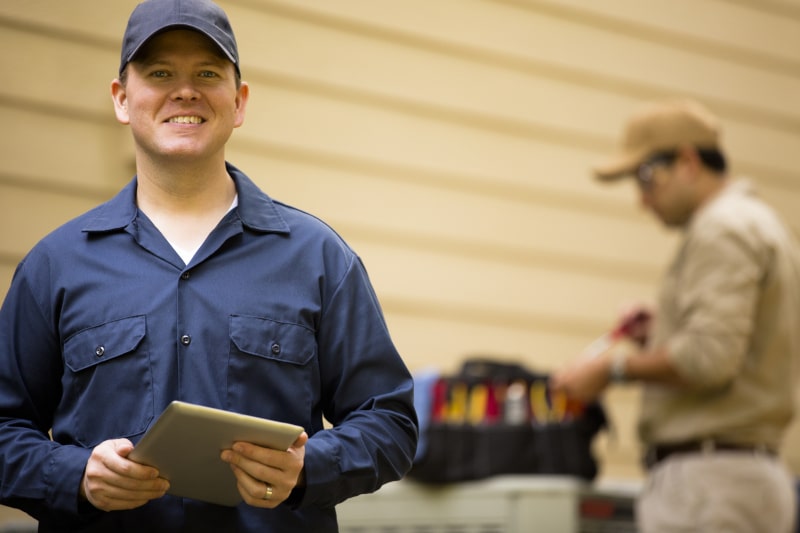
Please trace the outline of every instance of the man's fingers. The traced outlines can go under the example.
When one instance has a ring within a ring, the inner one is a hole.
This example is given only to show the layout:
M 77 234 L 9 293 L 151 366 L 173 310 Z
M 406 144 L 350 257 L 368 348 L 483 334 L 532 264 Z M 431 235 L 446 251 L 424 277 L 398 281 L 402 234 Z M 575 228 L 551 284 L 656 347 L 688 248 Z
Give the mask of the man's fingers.
M 126 438 L 105 441 L 94 448 L 87 463 L 81 486 L 81 492 L 91 504 L 100 509 L 108 511 L 112 510 L 131 509 L 142 505 L 148 501 L 163 496 L 169 487 L 168 481 L 158 477 L 157 469 L 131 461 L 126 457 L 134 447 Z
M 258 507 L 273 508 L 286 499 L 297 484 L 303 465 L 306 443 L 309 436 L 303 432 L 287 451 L 274 450 L 242 442 L 235 443 L 231 449 L 221 452 L 221 458 L 230 464 L 236 478 L 239 491 L 246 503 Z

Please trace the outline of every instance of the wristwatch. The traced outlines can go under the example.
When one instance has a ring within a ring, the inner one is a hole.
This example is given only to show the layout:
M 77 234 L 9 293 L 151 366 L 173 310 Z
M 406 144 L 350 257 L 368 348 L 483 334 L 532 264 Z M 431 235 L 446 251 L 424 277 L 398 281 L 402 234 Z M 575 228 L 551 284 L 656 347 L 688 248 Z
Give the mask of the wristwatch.
M 612 355 L 609 373 L 611 381 L 617 383 L 626 381 L 626 371 L 627 353 L 622 351 L 618 351 Z
M 626 370 L 628 358 L 638 350 L 630 341 L 623 339 L 610 348 L 610 360 L 609 375 L 612 382 L 623 382 L 627 381 L 627 374 Z

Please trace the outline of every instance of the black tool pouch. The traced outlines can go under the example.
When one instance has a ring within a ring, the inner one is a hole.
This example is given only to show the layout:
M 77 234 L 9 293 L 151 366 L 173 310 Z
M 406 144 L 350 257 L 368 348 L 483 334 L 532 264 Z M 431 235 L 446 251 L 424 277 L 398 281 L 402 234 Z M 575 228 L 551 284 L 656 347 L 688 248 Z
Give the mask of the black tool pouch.
M 467 359 L 457 374 L 437 378 L 431 391 L 417 391 L 431 395 L 430 411 L 419 418 L 429 421 L 421 430 L 421 450 L 408 477 L 426 483 L 445 483 L 480 479 L 503 474 L 535 474 L 570 475 L 592 481 L 597 473 L 597 462 L 592 452 L 592 440 L 607 422 L 604 410 L 598 402 L 583 406 L 547 389 L 547 375 L 534 373 L 517 364 L 481 359 Z M 524 391 L 524 403 L 520 401 L 520 391 Z

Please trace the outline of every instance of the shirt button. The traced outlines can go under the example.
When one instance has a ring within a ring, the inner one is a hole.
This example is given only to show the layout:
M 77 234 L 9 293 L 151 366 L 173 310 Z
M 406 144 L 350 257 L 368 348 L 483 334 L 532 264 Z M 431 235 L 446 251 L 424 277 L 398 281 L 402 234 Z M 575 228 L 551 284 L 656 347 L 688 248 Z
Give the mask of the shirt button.
M 105 351 L 105 347 L 102 345 L 96 347 L 95 354 L 97 357 L 101 357 L 104 355 Z
M 277 355 L 279 355 L 281 352 L 281 348 L 280 344 L 276 343 L 273 343 L 271 347 L 271 350 L 272 354 Z
M 189 335 L 182 335 L 180 339 L 181 345 L 182 343 L 185 347 L 186 346 L 190 345 L 191 341 L 191 336 Z
M 189 272 L 185 272 L 181 275 L 181 279 L 184 280 L 188 280 L 191 276 Z

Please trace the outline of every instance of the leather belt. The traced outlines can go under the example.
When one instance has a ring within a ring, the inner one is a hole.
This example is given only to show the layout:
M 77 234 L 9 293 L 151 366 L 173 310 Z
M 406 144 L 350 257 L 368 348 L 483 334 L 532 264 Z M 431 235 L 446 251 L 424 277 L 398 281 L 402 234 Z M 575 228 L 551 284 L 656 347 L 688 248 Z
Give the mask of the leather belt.
M 718 451 L 735 452 L 757 454 L 762 454 L 773 457 L 777 456 L 775 450 L 765 445 L 758 445 L 738 444 L 722 442 L 711 439 L 700 440 L 678 443 L 652 446 L 648 449 L 644 459 L 645 466 L 649 469 L 670 456 L 678 454 L 691 454 L 712 453 Z

